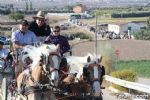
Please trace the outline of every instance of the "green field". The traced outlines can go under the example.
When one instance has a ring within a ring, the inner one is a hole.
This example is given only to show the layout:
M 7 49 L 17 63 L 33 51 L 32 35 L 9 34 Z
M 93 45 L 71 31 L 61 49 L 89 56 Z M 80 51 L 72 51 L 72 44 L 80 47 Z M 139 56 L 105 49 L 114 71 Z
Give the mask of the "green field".
M 139 22 L 143 21 L 141 22 L 145 21 L 143 22 L 147 21 L 148 17 L 141 17 L 127 18 L 101 18 L 99 16 L 97 22 L 100 23 L 100 22 L 103 23 L 123 23 L 136 21 Z M 88 19 L 90 20 L 86 20 L 82 21 L 90 24 L 95 24 L 96 23 L 96 19 Z
M 136 71 L 138 76 L 145 77 L 150 77 L 150 60 L 141 60 L 139 61 L 118 61 L 116 64 L 116 70 L 128 69 L 132 69 Z

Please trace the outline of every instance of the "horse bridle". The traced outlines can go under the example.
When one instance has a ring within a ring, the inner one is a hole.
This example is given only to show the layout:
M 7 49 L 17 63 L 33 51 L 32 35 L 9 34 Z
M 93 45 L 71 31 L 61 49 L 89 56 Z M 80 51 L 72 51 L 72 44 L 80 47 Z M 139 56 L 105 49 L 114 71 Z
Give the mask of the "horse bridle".
M 84 67 L 83 71 L 83 75 L 85 78 L 86 79 L 87 77 L 87 81 L 88 81 L 92 84 L 96 81 L 100 82 L 100 77 L 96 78 L 93 77 L 93 79 L 89 79 L 91 78 L 90 74 L 91 76 L 90 70 L 94 68 L 95 67 L 99 68 L 98 69 L 99 75 L 100 76 L 102 70 L 101 69 L 101 65 L 96 63 L 91 63 L 93 64 L 88 64 Z
M 24 76 L 21 84 L 21 94 L 25 95 L 27 98 L 27 95 L 33 93 L 33 92 L 42 91 L 43 92 L 51 90 L 51 89 L 50 85 L 51 86 L 48 82 L 48 84 L 42 84 L 35 80 L 32 75 L 32 70 L 30 66 L 28 69 L 29 70 L 29 74 L 28 78 L 30 78 L 34 85 L 35 83 L 35 86 L 30 86 L 24 87 L 26 86 L 25 82 L 26 83 L 25 81 L 27 76 L 25 78 Z M 48 74 L 46 70 L 45 72 L 44 65 L 46 60 L 47 60 L 45 55 L 42 55 L 41 57 L 40 64 L 41 68 L 42 66 L 42 72 L 43 70 L 44 74 L 48 76 Z
M 49 57 L 55 56 L 60 57 L 60 56 L 57 52 L 53 52 L 49 54 L 51 55 Z M 59 67 L 58 69 L 56 68 L 52 68 L 54 69 L 50 68 L 51 69 L 53 70 L 50 70 L 50 74 L 55 71 L 59 71 Z M 50 67 L 52 67 L 51 65 Z M 48 63 L 47 64 L 48 66 Z

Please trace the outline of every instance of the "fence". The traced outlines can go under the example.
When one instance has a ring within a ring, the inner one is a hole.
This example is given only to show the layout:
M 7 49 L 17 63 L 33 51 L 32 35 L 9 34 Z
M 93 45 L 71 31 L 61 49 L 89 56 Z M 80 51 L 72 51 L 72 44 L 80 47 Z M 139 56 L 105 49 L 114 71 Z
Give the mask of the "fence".
M 147 93 L 150 93 L 150 86 L 148 85 L 144 85 L 139 83 L 133 82 L 131 82 L 123 80 L 116 78 L 115 78 L 111 76 L 105 75 L 105 80 L 106 80 L 112 83 L 122 86 L 124 86 L 124 87 L 136 90 Z

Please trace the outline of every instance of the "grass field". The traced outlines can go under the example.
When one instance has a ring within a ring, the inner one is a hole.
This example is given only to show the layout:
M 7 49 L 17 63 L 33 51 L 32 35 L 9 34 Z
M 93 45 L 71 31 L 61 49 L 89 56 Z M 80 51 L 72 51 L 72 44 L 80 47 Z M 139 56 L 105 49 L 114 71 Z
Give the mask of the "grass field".
M 138 76 L 145 77 L 150 77 L 150 60 L 142 60 L 138 61 L 118 61 L 116 65 L 116 69 L 118 70 L 127 69 L 132 69 L 136 71 Z
M 130 22 L 137 21 L 142 22 L 140 21 L 144 22 L 142 21 L 147 21 L 148 17 L 141 17 L 127 18 L 101 18 L 99 17 L 97 22 L 100 23 L 98 22 L 105 23 L 119 23 L 117 22 L 122 23 Z M 90 19 L 88 20 L 83 20 L 83 22 L 91 24 L 95 24 L 96 20 L 97 19 Z

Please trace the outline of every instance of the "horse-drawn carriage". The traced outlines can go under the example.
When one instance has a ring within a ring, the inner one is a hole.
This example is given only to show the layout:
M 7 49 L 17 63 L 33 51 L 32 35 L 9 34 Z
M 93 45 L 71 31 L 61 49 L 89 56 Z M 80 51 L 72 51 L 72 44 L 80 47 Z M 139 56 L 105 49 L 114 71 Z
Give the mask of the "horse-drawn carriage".
M 13 60 L 12 55 L 11 57 L 9 52 L 8 55 L 5 60 L 3 58 L 1 59 L 0 60 L 5 63 L 1 65 L 0 72 L 0 78 L 2 79 L 1 86 L 1 94 L 2 100 L 6 100 L 8 87 L 12 81 L 12 79 L 13 79 L 15 74 L 12 62 L 12 58 Z
M 97 57 L 92 55 L 83 57 L 71 56 L 66 56 L 64 60 L 57 52 L 57 47 L 54 45 L 49 45 L 43 44 L 39 46 L 26 46 L 22 51 L 22 59 L 24 63 L 29 58 L 31 62 L 26 69 L 21 72 L 17 78 L 16 81 L 7 81 L 7 78 L 3 78 L 2 83 L 2 96 L 3 100 L 56 100 L 63 100 L 71 98 L 75 99 L 96 100 L 102 100 L 102 95 L 101 86 L 100 80 L 103 72 L 102 71 L 102 67 L 99 63 L 101 59 Z M 65 62 L 67 58 L 67 65 Z

